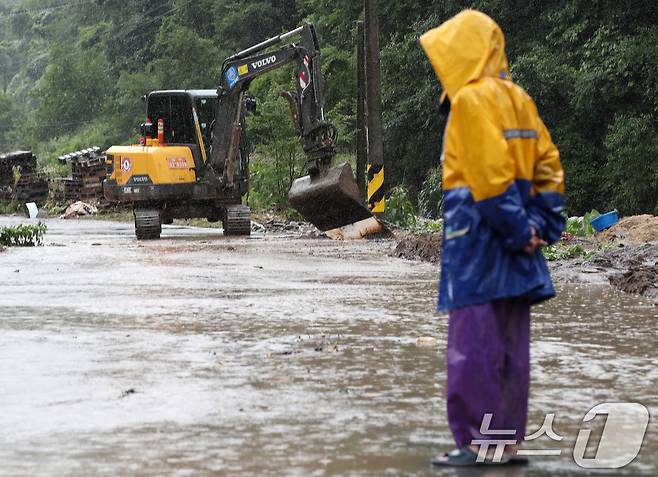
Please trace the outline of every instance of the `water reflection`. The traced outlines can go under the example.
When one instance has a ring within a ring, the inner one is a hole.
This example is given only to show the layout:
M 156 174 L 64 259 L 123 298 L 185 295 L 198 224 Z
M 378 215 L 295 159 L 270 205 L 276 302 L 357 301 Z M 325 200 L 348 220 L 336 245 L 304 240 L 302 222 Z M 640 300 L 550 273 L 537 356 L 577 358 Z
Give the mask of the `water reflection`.
M 243 241 L 230 250 L 225 241 L 202 243 L 178 240 L 135 246 L 129 233 L 108 228 L 118 245 L 95 247 L 76 236 L 79 225 L 55 223 L 53 241 L 79 240 L 75 247 L 43 248 L 4 254 L 0 275 L 0 438 L 0 460 L 7 475 L 272 475 L 380 475 L 500 476 L 585 475 L 571 460 L 571 449 L 585 413 L 596 404 L 606 401 L 642 401 L 655 416 L 658 404 L 656 308 L 604 287 L 563 286 L 557 299 L 537 308 L 534 317 L 529 432 L 540 426 L 547 411 L 556 413 L 555 431 L 564 436 L 562 457 L 536 457 L 529 466 L 479 469 L 431 469 L 429 458 L 454 446 L 445 417 L 443 356 L 447 320 L 433 312 L 436 293 L 436 268 L 372 255 L 371 244 L 354 245 L 311 241 Z M 656 475 L 656 424 L 651 423 L 641 456 L 629 467 L 608 475 Z M 436 338 L 434 346 L 417 346 L 420 336 Z

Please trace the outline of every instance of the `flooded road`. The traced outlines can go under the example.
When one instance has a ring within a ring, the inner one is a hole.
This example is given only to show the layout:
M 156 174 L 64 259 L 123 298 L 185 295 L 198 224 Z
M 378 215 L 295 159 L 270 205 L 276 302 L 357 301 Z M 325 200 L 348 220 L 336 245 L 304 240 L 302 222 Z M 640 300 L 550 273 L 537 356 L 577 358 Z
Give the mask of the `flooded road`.
M 533 371 L 528 434 L 541 426 L 545 413 L 555 413 L 554 429 L 564 440 L 539 439 L 526 448 L 562 448 L 561 457 L 535 457 L 527 468 L 474 471 L 432 470 L 429 457 L 453 447 L 443 401 L 445 374 L 443 356 L 447 319 L 434 313 L 437 267 L 386 257 L 391 242 L 346 243 L 275 236 L 225 239 L 218 230 L 166 227 L 161 241 L 137 243 L 131 224 L 94 221 L 49 221 L 45 247 L 0 251 L 0 475 L 42 476 L 117 475 L 373 476 L 392 475 L 464 476 L 589 475 L 573 463 L 571 448 L 585 413 L 599 402 L 628 401 L 644 403 L 655 417 L 658 411 L 656 307 L 606 287 L 562 286 L 559 298 L 535 309 L 532 350 Z M 628 467 L 604 475 L 658 475 L 657 425 L 651 421 L 640 456 Z M 435 337 L 435 346 L 416 346 L 417 337 Z M 16 223 L 16 219 L 0 218 L 0 226 Z

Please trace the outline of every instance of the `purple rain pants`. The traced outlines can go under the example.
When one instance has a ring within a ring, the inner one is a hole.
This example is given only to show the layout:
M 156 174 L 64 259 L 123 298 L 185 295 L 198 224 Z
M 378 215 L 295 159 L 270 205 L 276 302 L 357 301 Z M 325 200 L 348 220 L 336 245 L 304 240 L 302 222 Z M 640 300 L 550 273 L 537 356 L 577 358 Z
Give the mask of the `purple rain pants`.
M 523 441 L 526 427 L 529 381 L 530 302 L 521 298 L 507 298 L 482 304 L 468 306 L 450 311 L 446 357 L 447 365 L 447 408 L 449 424 L 458 448 L 469 445 L 473 439 L 516 439 L 519 443 Z M 516 430 L 516 435 L 481 435 L 480 428 L 485 413 L 493 413 L 489 429 L 500 430 Z

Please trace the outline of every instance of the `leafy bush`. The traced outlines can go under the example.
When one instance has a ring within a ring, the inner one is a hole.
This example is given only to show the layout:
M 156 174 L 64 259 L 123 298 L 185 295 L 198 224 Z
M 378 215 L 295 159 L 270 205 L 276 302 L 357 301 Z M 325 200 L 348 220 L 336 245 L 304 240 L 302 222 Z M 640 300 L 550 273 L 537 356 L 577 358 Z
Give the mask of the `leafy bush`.
M 580 245 L 566 245 L 559 243 L 543 248 L 542 252 L 545 258 L 549 261 L 567 260 L 579 257 L 583 257 L 587 259 L 592 257 L 596 251 L 594 250 L 586 250 Z
M 441 233 L 443 226 L 443 219 L 437 219 L 436 220 L 430 219 L 425 219 L 421 217 L 418 217 L 415 225 L 412 230 L 416 233 Z
M 303 174 L 304 161 L 303 155 L 298 153 L 295 145 L 284 140 L 282 141 L 275 141 L 265 146 L 259 147 L 256 154 L 251 155 L 250 166 L 250 178 L 251 186 L 249 194 L 249 206 L 253 209 L 258 211 L 275 210 L 279 212 L 288 212 L 288 192 L 295 178 Z
M 418 195 L 418 210 L 422 216 L 431 219 L 437 219 L 441 217 L 441 212 L 443 208 L 443 172 L 440 166 L 434 167 L 429 170 Z
M 105 148 L 115 144 L 124 144 L 131 143 L 124 138 L 126 131 L 122 131 L 123 134 L 117 134 L 111 123 L 105 123 L 100 120 L 96 120 L 88 123 L 75 131 L 74 133 L 66 134 L 46 140 L 41 141 L 34 150 L 38 158 L 38 164 L 41 171 L 46 173 L 51 177 L 62 177 L 70 174 L 70 165 L 60 165 L 57 159 L 60 155 L 94 146 Z M 137 97 L 136 101 L 142 102 Z
M 250 183 L 249 206 L 257 210 L 275 210 L 289 214 L 288 193 L 293 181 L 298 177 L 306 173 L 306 158 L 300 145 L 297 132 L 291 119 L 289 107 L 285 100 L 279 97 L 279 91 L 293 88 L 292 84 L 282 87 L 276 81 L 291 81 L 290 72 L 282 69 L 255 80 L 249 91 L 259 100 L 256 112 L 247 116 L 246 120 L 250 142 L 255 145 L 255 150 L 250 159 Z
M 281 100 L 275 101 L 270 98 L 260 104 L 257 115 L 247 119 L 249 127 L 253 127 L 251 137 L 262 131 L 270 131 L 256 147 L 250 158 L 250 179 L 251 187 L 249 197 L 249 205 L 256 210 L 272 210 L 285 211 L 289 209 L 288 200 L 288 192 L 294 180 L 305 172 L 306 160 L 297 138 L 287 111 L 285 103 Z
M 395 20 L 387 15 L 382 16 L 380 27 L 384 30 L 388 27 L 393 34 L 388 41 L 382 41 L 381 48 L 382 94 L 385 157 L 396 159 L 386 163 L 386 174 L 392 186 L 402 183 L 406 185 L 412 197 L 416 198 L 429 170 L 437 164 L 441 146 L 441 137 L 446 118 L 437 113 L 441 88 L 431 67 L 418 43 L 418 37 L 427 30 L 435 27 L 450 16 L 447 11 L 446 2 L 435 2 L 424 4 L 424 8 L 409 8 L 402 2 L 387 2 L 386 12 L 397 10 Z
M 17 201 L 13 200 L 7 201 L 0 201 L 0 214 L 12 214 L 20 211 L 21 205 Z
M 416 223 L 416 218 L 413 204 L 409 196 L 408 190 L 403 186 L 397 186 L 391 190 L 386 200 L 385 217 L 387 221 L 402 227 L 413 227 Z
M 14 246 L 33 246 L 42 245 L 43 237 L 47 230 L 47 226 L 40 222 L 36 225 L 28 224 L 23 224 L 15 226 L 9 226 L 0 228 L 0 246 L 5 246 L 9 247 Z
M 439 166 L 430 169 L 423 183 L 418 196 L 419 214 L 426 218 L 437 219 L 441 216 L 442 206 L 442 168 Z
M 587 213 L 586 213 L 584 217 L 571 217 L 567 219 L 566 229 L 567 233 L 577 236 L 583 237 L 588 236 L 594 236 L 595 231 L 590 222 L 601 214 L 595 209 Z
M 31 98 L 37 106 L 34 112 L 35 125 L 34 134 L 40 140 L 45 141 L 51 138 L 69 134 L 73 130 L 81 127 L 95 119 L 103 107 L 104 101 L 113 91 L 113 81 L 108 73 L 111 66 L 100 47 L 83 50 L 81 46 L 61 45 L 52 44 L 51 49 L 51 62 L 32 91 Z

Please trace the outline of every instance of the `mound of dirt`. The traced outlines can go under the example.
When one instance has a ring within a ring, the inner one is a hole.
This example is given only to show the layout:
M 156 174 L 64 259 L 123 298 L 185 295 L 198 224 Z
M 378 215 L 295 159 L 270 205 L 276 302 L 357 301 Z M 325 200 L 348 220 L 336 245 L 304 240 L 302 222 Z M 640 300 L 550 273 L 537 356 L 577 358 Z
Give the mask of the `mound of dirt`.
M 620 290 L 631 294 L 640 295 L 651 298 L 658 298 L 658 264 L 651 266 L 638 266 L 631 269 L 622 274 L 610 276 L 609 280 L 612 286 Z
M 391 254 L 391 255 L 399 258 L 403 258 L 411 260 L 420 260 L 432 263 L 438 263 L 440 256 L 441 238 L 441 234 L 437 233 L 429 233 L 418 235 L 409 235 L 401 240 Z
M 622 218 L 619 222 L 609 229 L 601 233 L 598 237 L 604 241 L 620 240 L 622 242 L 630 244 L 636 244 L 654 241 L 658 241 L 658 216 L 652 216 L 653 215 L 639 215 Z
M 644 243 L 640 245 L 632 245 L 613 247 L 605 247 L 596 254 L 589 262 L 592 265 L 608 269 L 625 270 L 646 266 L 652 266 L 658 263 L 658 241 L 651 243 Z

